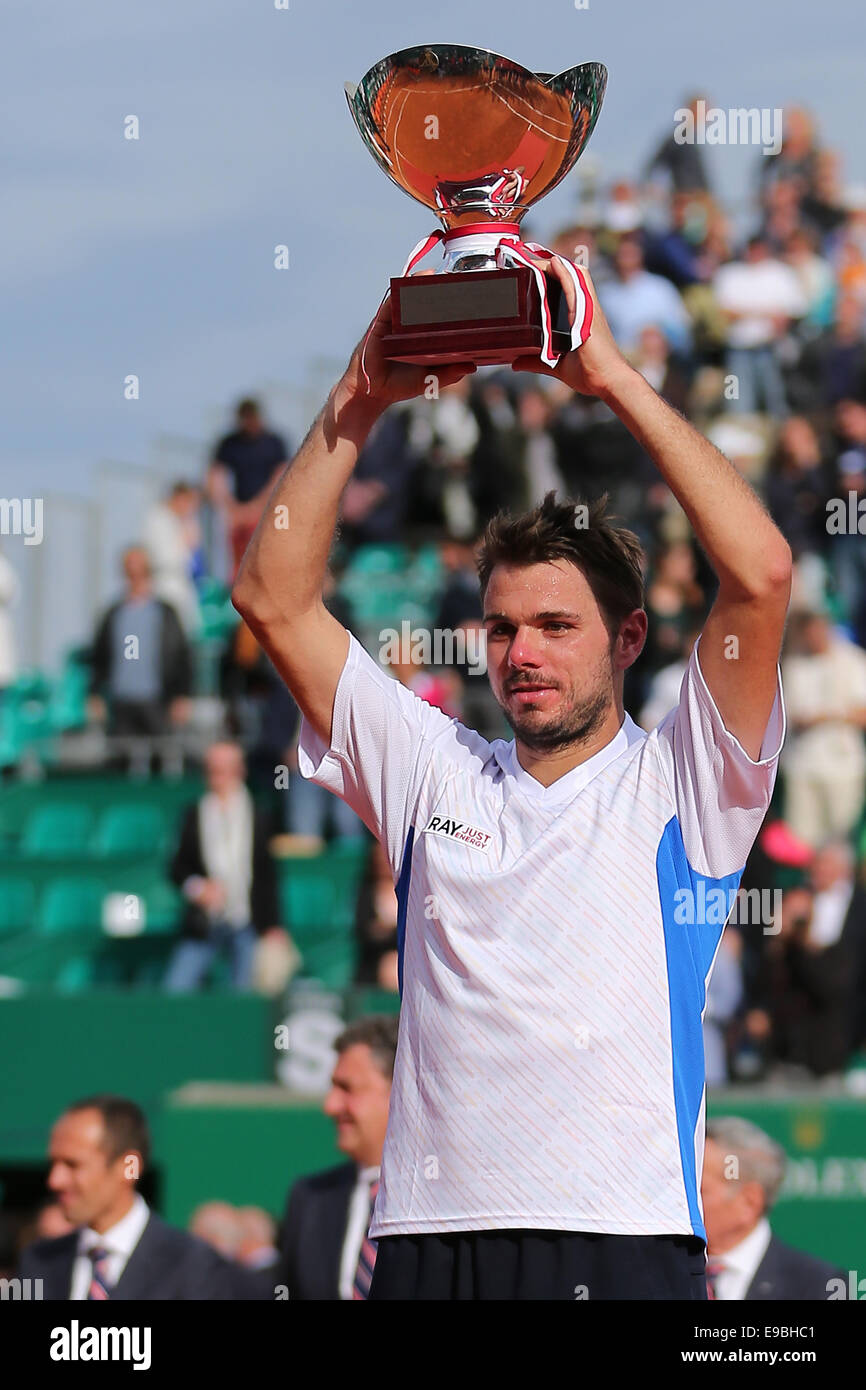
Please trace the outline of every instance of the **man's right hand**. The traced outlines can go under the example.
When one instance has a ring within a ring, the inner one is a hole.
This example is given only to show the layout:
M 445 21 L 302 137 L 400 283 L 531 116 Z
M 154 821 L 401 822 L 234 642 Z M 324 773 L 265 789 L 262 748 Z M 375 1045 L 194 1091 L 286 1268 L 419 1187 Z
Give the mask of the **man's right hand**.
M 225 888 L 219 880 L 205 878 L 195 883 L 193 891 L 190 895 L 198 906 L 207 911 L 219 911 L 225 903 Z
M 417 366 L 386 360 L 382 349 L 382 340 L 392 330 L 391 301 L 389 292 L 366 333 L 355 349 L 343 376 L 331 392 L 331 400 L 338 420 L 345 407 L 358 405 L 373 412 L 380 412 L 395 403 L 423 395 L 433 376 L 440 391 L 476 371 L 476 364 L 469 362 Z

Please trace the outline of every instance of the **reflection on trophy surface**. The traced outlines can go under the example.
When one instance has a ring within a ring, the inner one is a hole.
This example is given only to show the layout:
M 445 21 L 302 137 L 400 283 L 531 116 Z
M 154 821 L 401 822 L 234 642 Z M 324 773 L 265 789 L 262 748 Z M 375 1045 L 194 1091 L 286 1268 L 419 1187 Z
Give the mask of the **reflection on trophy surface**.
M 558 74 L 536 73 L 487 50 L 445 44 L 406 49 L 376 63 L 357 86 L 346 84 L 348 104 L 363 140 L 381 168 L 403 190 L 437 215 L 443 227 L 416 246 L 401 276 L 391 280 L 393 332 L 385 341 L 386 354 L 397 361 L 428 362 L 469 359 L 479 362 L 507 362 L 535 348 L 550 365 L 587 336 L 590 322 L 581 274 L 572 266 L 579 313 L 570 327 L 561 286 L 533 265 L 533 255 L 551 253 L 519 238 L 519 224 L 528 209 L 566 176 L 584 149 L 600 112 L 608 73 L 600 63 L 585 63 Z M 438 275 L 412 282 L 411 269 L 439 241 L 445 258 Z M 460 271 L 460 281 L 452 288 L 441 277 Z

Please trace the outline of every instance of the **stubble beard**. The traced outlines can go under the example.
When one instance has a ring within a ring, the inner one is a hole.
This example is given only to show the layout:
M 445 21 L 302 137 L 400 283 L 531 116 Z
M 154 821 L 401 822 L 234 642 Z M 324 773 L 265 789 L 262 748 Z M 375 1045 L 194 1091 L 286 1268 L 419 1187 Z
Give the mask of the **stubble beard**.
M 520 742 L 533 752 L 546 753 L 583 745 L 595 735 L 603 724 L 613 701 L 612 667 L 609 653 L 607 661 L 599 672 L 596 688 L 591 695 L 575 699 L 561 717 L 542 725 L 533 722 L 534 715 L 517 716 L 499 701 L 507 722 Z

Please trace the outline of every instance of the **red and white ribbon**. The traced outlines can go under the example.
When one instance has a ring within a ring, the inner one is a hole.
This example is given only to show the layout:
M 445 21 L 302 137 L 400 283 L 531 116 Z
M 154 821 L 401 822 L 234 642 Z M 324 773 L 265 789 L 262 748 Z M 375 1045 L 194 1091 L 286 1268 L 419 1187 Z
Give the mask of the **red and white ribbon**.
M 537 242 L 524 242 L 516 235 L 502 234 L 490 248 L 500 268 L 511 268 L 516 265 L 525 265 L 533 272 L 539 293 L 542 315 L 542 345 L 539 358 L 547 367 L 556 368 L 561 355 L 553 350 L 553 327 L 545 273 L 532 261 L 531 254 L 551 258 L 555 254 Z M 593 303 L 581 269 L 566 257 L 558 256 L 572 280 L 576 297 L 576 311 L 570 331 L 571 350 L 580 347 L 590 336 L 593 313 Z M 413 268 L 438 243 L 444 240 L 457 240 L 453 233 L 448 234 L 438 229 L 417 243 L 410 254 L 401 273 L 401 278 L 411 275 Z M 366 348 L 370 332 L 369 328 L 362 347 L 361 366 L 369 395 L 370 383 L 365 364 Z M 379 309 L 389 295 L 390 289 L 384 294 Z

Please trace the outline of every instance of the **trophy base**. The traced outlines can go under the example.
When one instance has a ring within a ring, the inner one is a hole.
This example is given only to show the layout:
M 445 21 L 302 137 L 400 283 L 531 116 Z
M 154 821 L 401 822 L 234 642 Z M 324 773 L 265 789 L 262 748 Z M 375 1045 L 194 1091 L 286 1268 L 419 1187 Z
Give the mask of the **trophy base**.
M 433 365 L 466 360 L 481 365 L 507 365 L 522 355 L 540 353 L 543 343 L 541 302 L 534 275 L 526 266 L 502 270 L 457 272 L 439 275 L 391 278 L 392 331 L 381 340 L 385 359 L 417 365 Z M 553 351 L 562 354 L 572 349 L 567 301 L 558 278 L 546 276 Z

